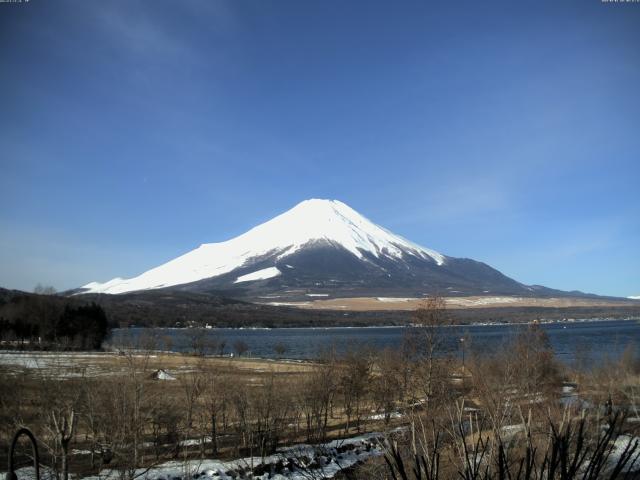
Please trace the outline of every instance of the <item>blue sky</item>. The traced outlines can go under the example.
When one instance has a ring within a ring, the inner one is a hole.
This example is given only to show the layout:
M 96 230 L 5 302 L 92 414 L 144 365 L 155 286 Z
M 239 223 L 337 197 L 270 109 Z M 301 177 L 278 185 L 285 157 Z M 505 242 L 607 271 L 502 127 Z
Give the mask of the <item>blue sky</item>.
M 30 290 L 39 282 L 63 289 L 118 276 L 133 276 L 206 242 L 226 240 L 310 197 L 341 199 L 372 220 L 416 242 L 446 254 L 483 260 L 521 282 L 612 295 L 640 295 L 640 4 L 608 4 L 598 0 L 501 2 L 243 1 L 67 1 L 34 0 L 0 5 L 0 286 Z

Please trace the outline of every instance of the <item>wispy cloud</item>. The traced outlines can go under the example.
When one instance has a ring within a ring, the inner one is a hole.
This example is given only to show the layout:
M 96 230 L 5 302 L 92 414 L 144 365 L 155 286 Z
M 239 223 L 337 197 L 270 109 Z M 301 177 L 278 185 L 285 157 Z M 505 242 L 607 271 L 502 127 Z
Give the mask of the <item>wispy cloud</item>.
M 131 4 L 120 3 L 100 2 L 100 8 L 96 12 L 97 25 L 102 28 L 107 37 L 131 53 L 140 55 L 159 54 L 175 57 L 179 56 L 188 58 L 193 55 L 193 51 L 182 37 L 172 33 L 160 23 L 154 20 L 152 16 L 143 14 L 126 7 Z
M 494 214 L 511 210 L 516 206 L 512 187 L 506 185 L 504 179 L 498 176 L 487 176 L 481 177 L 454 178 L 447 181 L 440 181 L 426 189 L 412 208 L 407 209 L 398 215 L 394 215 L 393 220 L 397 225 L 408 224 L 428 224 L 434 222 L 464 222 L 474 217 Z
M 131 55 L 138 60 L 151 61 L 165 60 L 169 62 L 211 62 L 212 49 L 203 49 L 198 40 L 197 31 L 213 33 L 221 37 L 232 34 L 238 26 L 237 19 L 231 4 L 224 1 L 195 1 L 191 2 L 159 2 L 140 4 L 136 2 L 86 2 L 87 13 L 97 31 L 101 33 L 104 39 L 116 47 L 118 51 Z
M 600 252 L 605 252 L 612 247 L 615 240 L 615 235 L 611 231 L 597 232 L 591 231 L 587 233 L 558 238 L 554 234 L 554 240 L 544 245 L 544 248 L 528 252 L 529 258 L 537 258 L 542 262 L 547 263 L 571 260 L 577 258 L 583 257 Z

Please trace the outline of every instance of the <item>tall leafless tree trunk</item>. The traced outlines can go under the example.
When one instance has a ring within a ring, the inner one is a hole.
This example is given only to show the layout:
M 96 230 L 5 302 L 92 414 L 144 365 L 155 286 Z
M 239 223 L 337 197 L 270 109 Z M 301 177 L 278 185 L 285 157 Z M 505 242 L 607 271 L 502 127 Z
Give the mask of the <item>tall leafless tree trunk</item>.
M 69 445 L 75 432 L 76 426 L 76 412 L 72 406 L 71 409 L 66 411 L 53 410 L 50 415 L 57 441 L 61 448 L 61 458 L 62 480 L 68 480 L 69 473 L 68 460 L 68 455 Z

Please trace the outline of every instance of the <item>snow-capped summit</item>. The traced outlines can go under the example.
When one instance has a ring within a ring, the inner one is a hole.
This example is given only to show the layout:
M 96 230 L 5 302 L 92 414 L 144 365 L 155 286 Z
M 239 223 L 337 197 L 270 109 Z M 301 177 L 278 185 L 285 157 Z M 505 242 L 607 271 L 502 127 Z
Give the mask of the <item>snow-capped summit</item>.
M 424 257 L 430 257 L 439 264 L 444 263 L 445 257 L 438 253 L 415 244 L 375 224 L 342 202 L 335 200 L 309 199 L 300 203 L 290 210 L 230 241 L 244 249 L 256 252 L 283 249 L 278 258 L 290 255 L 311 242 L 323 240 L 341 246 L 359 258 L 366 252 L 378 257 L 382 255 L 399 258 L 407 254 Z M 215 248 L 222 244 L 208 244 Z
M 342 202 L 335 200 L 310 199 L 235 238 L 220 243 L 206 243 L 179 257 L 130 279 L 117 278 L 104 283 L 92 282 L 79 289 L 79 293 L 105 293 L 112 294 L 166 288 L 205 292 L 214 291 L 251 299 L 262 298 L 302 298 L 318 296 L 421 296 L 427 293 L 438 293 L 450 295 L 479 294 L 507 294 L 532 295 L 532 290 L 483 263 L 468 259 L 449 257 L 411 242 L 372 222 Z
M 270 254 L 281 260 L 314 243 L 324 242 L 344 249 L 360 259 L 368 255 L 378 258 L 382 256 L 399 259 L 409 255 L 424 259 L 431 259 L 440 266 L 445 262 L 445 256 L 413 243 L 375 224 L 342 202 L 335 200 L 311 199 L 300 203 L 291 209 L 235 238 L 224 242 L 203 244 L 196 249 L 169 262 L 130 279 L 117 278 L 104 283 L 92 282 L 82 287 L 85 293 L 122 293 L 132 291 L 161 288 L 189 283 L 222 275 L 249 264 L 266 255 Z M 251 277 L 252 273 L 240 277 L 233 283 L 269 278 L 279 275 L 277 268 L 270 266 L 265 274 Z

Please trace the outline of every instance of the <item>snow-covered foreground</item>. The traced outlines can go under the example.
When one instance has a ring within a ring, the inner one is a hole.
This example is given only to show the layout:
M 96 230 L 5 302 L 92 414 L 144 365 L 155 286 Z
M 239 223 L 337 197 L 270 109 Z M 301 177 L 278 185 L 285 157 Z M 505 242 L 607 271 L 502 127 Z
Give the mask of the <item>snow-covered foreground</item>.
M 165 462 L 149 469 L 138 469 L 135 473 L 136 478 L 143 480 L 237 480 L 245 479 L 298 480 L 333 478 L 337 473 L 369 458 L 383 454 L 382 433 L 368 433 L 360 436 L 332 441 L 322 445 L 312 445 L 302 444 L 280 449 L 277 453 L 264 458 L 252 457 L 226 461 L 212 459 Z M 115 480 L 121 478 L 121 471 L 106 469 L 96 476 L 86 477 L 81 480 Z M 30 467 L 18 470 L 19 479 L 33 478 L 33 471 Z M 51 476 L 41 471 L 41 478 L 46 479 Z M 0 480 L 5 480 L 5 475 L 0 473 Z
M 21 375 L 28 371 L 37 371 L 39 375 L 61 378 L 107 376 L 122 374 L 125 367 L 118 363 L 118 355 L 114 352 L 50 352 L 32 351 L 28 352 L 8 351 L 0 351 L 0 367 L 4 368 L 7 373 L 15 375 Z M 142 353 L 133 355 L 134 357 L 156 359 L 158 354 Z
M 16 366 L 33 369 L 75 365 L 79 362 L 93 361 L 97 358 L 106 356 L 105 354 L 97 353 L 75 353 L 47 352 L 24 352 L 4 351 L 0 353 L 0 365 Z
M 71 353 L 53 352 L 27 352 L 1 351 L 0 356 L 0 366 L 5 367 L 15 374 L 20 374 L 25 370 L 37 370 L 56 377 L 76 377 L 93 376 L 118 373 L 114 370 L 110 372 L 102 368 L 115 354 L 111 353 L 81 353 L 75 352 Z

